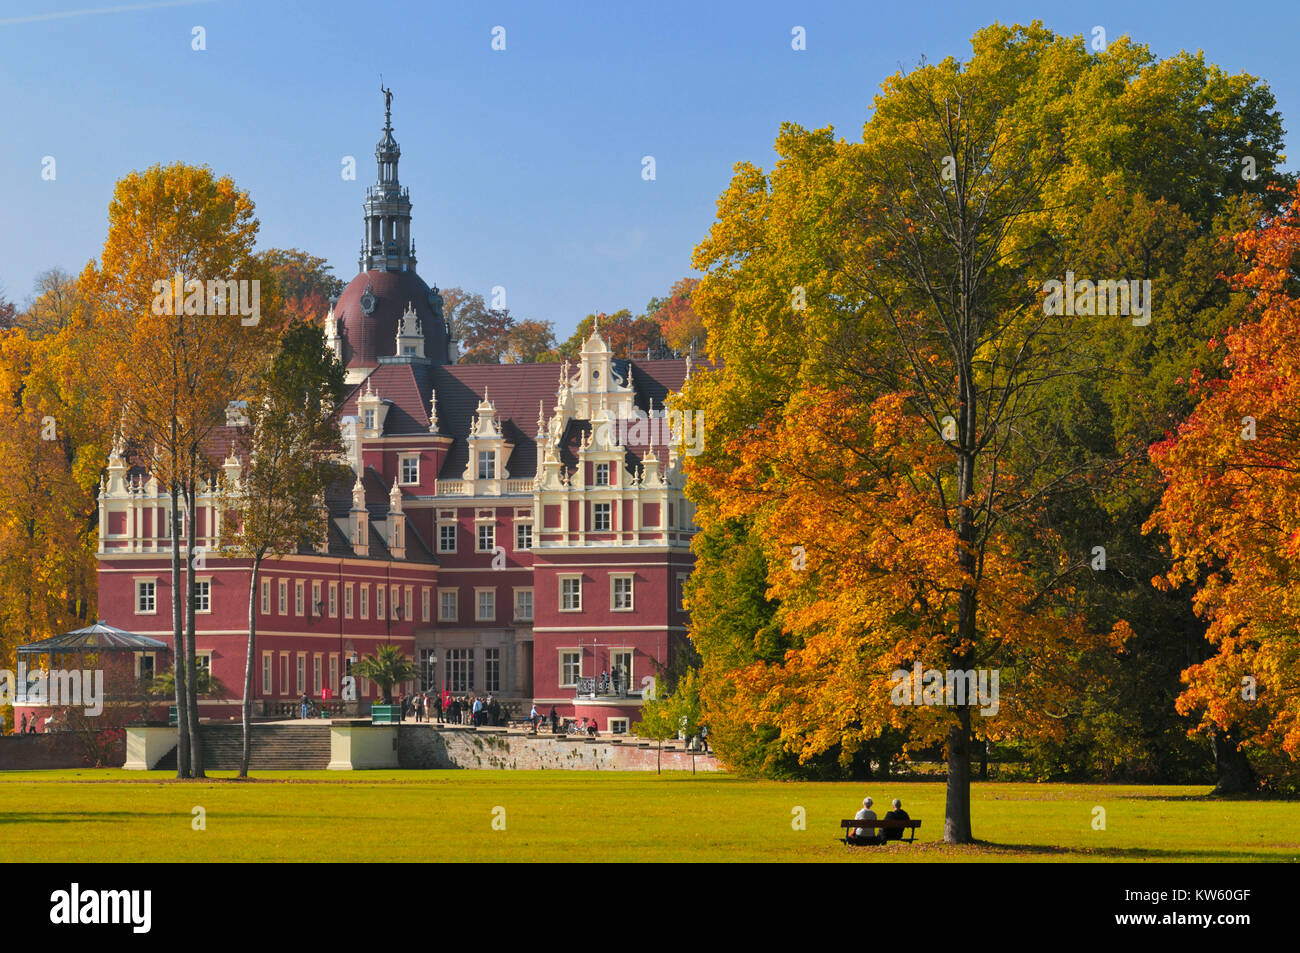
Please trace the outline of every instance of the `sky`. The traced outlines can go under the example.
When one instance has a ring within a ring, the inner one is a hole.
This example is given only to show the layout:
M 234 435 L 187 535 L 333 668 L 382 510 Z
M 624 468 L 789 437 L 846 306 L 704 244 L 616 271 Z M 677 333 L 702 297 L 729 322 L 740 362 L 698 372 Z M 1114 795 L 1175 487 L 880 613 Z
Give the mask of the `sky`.
M 54 266 L 76 273 L 102 248 L 113 184 L 130 171 L 176 160 L 207 165 L 251 193 L 260 222 L 259 247 L 293 247 L 326 258 L 344 281 L 356 275 L 365 186 L 375 179 L 374 149 L 384 120 L 380 80 L 393 91 L 393 130 L 402 150 L 400 177 L 411 193 L 418 272 L 429 283 L 489 294 L 499 287 L 513 316 L 552 321 L 562 341 L 587 313 L 631 308 L 636 313 L 691 270 L 692 249 L 707 233 L 735 162 L 772 167 L 774 138 L 785 121 L 858 139 L 880 82 L 923 58 L 969 57 L 971 35 L 990 22 L 1043 24 L 1064 35 L 1128 35 L 1162 57 L 1197 49 L 1230 73 L 1247 72 L 1268 82 L 1287 127 L 1287 169 L 1295 169 L 1300 121 L 1300 60 L 1294 53 L 1300 4 L 1282 2 L 904 3 L 649 2 L 301 2 L 257 0 L 114 4 L 111 0 L 1 0 L 0 5 L 0 99 L 5 112 L 0 150 L 0 293 L 22 303 L 39 273 Z M 356 180 L 342 176 L 347 156 L 356 157 Z M 792 49 L 795 27 L 802 27 L 806 49 Z M 645 156 L 654 157 L 654 179 L 643 178 Z

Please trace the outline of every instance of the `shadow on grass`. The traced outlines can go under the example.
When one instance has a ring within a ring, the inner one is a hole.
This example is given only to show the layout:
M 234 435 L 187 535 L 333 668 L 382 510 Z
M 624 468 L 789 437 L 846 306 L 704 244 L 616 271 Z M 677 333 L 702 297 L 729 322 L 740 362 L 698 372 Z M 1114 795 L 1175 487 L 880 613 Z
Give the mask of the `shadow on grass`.
M 1152 860 L 1184 861 L 1193 857 L 1219 859 L 1226 861 L 1261 860 L 1277 860 L 1276 855 L 1240 849 L 1192 847 L 1177 849 L 1134 847 L 1101 847 L 1089 848 L 1033 844 L 1010 844 L 976 840 L 970 845 L 953 845 L 933 842 L 916 844 L 911 848 L 921 852 L 955 855 L 970 855 L 972 859 L 992 855 L 999 855 L 1053 858 L 1074 858 L 1095 860 L 1108 859 L 1129 861 Z

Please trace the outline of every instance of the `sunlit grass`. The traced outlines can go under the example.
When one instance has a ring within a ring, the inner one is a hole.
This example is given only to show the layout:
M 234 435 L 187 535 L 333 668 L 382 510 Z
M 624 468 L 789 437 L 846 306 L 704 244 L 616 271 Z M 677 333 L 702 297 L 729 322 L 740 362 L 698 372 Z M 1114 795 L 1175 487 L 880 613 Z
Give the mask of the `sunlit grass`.
M 176 782 L 171 773 L 86 770 L 0 773 L 0 853 L 11 861 L 204 861 L 423 860 L 828 861 L 1049 860 L 1300 861 L 1300 802 L 1209 799 L 1201 787 L 1003 784 L 974 784 L 973 826 L 979 844 L 957 848 L 941 844 L 944 788 L 941 783 L 792 783 L 749 781 L 715 775 L 524 771 L 275 772 L 241 783 L 222 772 L 205 781 Z M 916 843 L 846 849 L 839 841 L 838 819 L 852 816 L 867 793 L 881 815 L 898 796 L 912 817 L 923 821 Z M 1106 830 L 1093 830 L 1094 807 L 1105 808 Z M 194 807 L 204 808 L 206 830 L 193 830 Z M 493 830 L 494 808 L 504 808 L 505 830 Z M 806 828 L 796 830 L 800 807 Z

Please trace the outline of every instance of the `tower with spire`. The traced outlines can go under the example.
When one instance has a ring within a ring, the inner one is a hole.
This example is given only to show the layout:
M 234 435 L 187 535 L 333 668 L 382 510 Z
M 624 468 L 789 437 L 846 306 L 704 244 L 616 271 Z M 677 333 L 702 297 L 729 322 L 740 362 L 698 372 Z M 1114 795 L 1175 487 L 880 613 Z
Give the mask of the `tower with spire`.
M 377 178 L 375 185 L 368 187 L 364 207 L 365 236 L 361 248 L 359 270 L 363 272 L 374 270 L 393 271 L 414 270 L 416 259 L 410 229 L 412 205 L 409 198 L 409 190 L 400 184 L 398 171 L 400 148 L 393 135 L 391 120 L 392 91 L 380 85 L 385 97 L 385 122 L 381 138 L 376 146 Z

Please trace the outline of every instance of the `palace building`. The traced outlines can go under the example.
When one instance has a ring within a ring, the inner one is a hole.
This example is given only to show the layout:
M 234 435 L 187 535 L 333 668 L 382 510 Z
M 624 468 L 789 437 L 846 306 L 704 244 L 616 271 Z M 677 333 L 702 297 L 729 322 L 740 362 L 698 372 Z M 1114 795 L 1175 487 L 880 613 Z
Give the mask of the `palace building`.
M 622 732 L 637 719 L 644 692 L 685 643 L 688 619 L 682 608 L 683 587 L 691 568 L 692 506 L 682 492 L 681 451 L 661 424 L 665 400 L 690 375 L 690 360 L 616 360 L 596 329 L 573 364 L 460 365 L 440 293 L 417 274 L 409 190 L 398 180 L 399 151 L 388 110 L 377 152 L 378 181 L 366 191 L 359 273 L 332 304 L 325 321 L 327 340 L 346 367 L 348 388 L 342 428 L 353 477 L 324 498 L 328 544 L 264 561 L 256 601 L 255 713 L 281 714 L 305 692 L 317 699 L 335 697 L 351 662 L 391 641 L 421 666 L 421 688 L 496 697 L 526 715 L 530 705 L 568 717 L 594 717 L 601 731 Z M 130 465 L 119 446 L 111 455 L 100 495 L 99 572 L 100 616 L 120 628 L 170 643 L 170 544 L 166 491 L 147 473 Z M 223 526 L 215 486 L 198 500 L 197 534 L 204 553 L 196 603 L 198 655 L 234 697 L 200 702 L 203 717 L 237 717 L 245 666 L 250 563 L 221 555 Z M 241 420 L 233 407 L 219 455 L 227 483 L 237 483 L 243 464 L 229 449 Z M 377 698 L 376 686 L 360 683 L 361 701 Z M 143 653 L 137 666 L 170 664 Z

